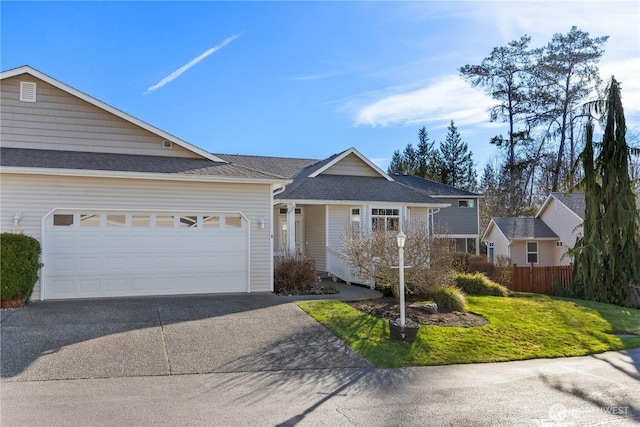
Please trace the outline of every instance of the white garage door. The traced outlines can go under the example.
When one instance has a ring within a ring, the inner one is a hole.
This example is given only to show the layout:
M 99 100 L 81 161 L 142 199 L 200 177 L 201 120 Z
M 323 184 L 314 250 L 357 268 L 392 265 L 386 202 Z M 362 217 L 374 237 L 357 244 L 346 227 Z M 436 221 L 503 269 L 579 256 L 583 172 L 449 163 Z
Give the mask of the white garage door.
M 121 296 L 188 294 L 249 291 L 248 281 L 249 257 L 247 220 L 239 213 L 205 212 L 131 212 L 69 211 L 57 210 L 45 219 L 43 283 L 44 299 L 110 297 Z

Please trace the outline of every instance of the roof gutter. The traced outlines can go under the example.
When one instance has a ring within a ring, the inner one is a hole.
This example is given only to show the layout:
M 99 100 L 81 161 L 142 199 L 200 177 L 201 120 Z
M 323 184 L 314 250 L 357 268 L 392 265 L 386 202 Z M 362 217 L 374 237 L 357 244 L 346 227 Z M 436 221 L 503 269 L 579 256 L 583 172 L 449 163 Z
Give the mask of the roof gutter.
M 23 167 L 10 167 L 2 166 L 2 173 L 17 174 L 46 175 L 83 177 L 108 178 L 131 179 L 146 179 L 151 180 L 174 181 L 218 182 L 223 183 L 244 183 L 267 184 L 286 185 L 292 181 L 283 179 L 253 178 L 232 177 L 224 176 L 190 175 L 186 174 L 157 173 L 135 172 L 111 171 L 76 169 L 33 168 Z

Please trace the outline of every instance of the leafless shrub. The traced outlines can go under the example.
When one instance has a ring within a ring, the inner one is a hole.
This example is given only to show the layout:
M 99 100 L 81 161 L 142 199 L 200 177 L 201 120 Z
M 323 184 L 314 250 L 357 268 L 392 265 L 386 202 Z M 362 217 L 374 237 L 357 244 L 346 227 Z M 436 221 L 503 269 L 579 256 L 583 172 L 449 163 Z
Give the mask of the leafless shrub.
M 404 249 L 405 283 L 410 291 L 420 295 L 426 295 L 428 289 L 438 285 L 453 285 L 453 253 L 450 237 L 434 237 L 429 231 L 425 223 L 416 221 L 404 221 L 403 232 L 407 235 Z M 344 244 L 345 250 L 348 256 L 350 267 L 359 272 L 362 276 L 374 278 L 377 287 L 391 289 L 395 296 L 398 297 L 399 284 L 397 231 L 387 231 L 381 228 L 354 233 L 348 226 Z
M 512 262 L 510 258 L 499 254 L 496 258 L 494 265 L 495 265 L 495 274 L 493 280 L 501 285 L 511 289 L 512 281 Z
M 300 293 L 304 291 L 309 287 L 313 286 L 317 278 L 315 260 L 311 257 L 294 252 L 287 251 L 275 258 L 274 273 L 274 283 L 275 291 L 279 293 Z

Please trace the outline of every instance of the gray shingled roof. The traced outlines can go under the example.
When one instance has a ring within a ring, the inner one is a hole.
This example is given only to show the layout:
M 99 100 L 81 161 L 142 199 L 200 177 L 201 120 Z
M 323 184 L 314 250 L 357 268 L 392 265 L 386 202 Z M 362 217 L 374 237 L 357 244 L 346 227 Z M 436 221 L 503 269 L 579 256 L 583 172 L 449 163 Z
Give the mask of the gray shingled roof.
M 384 178 L 357 176 L 331 175 L 320 175 L 316 177 L 308 177 L 305 172 L 305 176 L 300 176 L 287 186 L 284 192 L 276 197 L 281 200 L 321 200 L 385 202 L 415 204 L 443 205 L 441 202 L 425 194 L 412 189 L 396 182 L 389 181 Z
M 430 180 L 412 175 L 406 175 L 402 173 L 394 173 L 391 177 L 395 180 L 405 185 L 423 192 L 431 196 L 451 196 L 474 197 L 478 197 L 479 195 L 475 193 L 460 189 L 440 183 Z
M 551 230 L 541 219 L 528 217 L 501 217 L 497 218 L 492 218 L 495 224 L 508 240 L 545 239 L 555 240 L 559 239 L 556 233 Z
M 152 173 L 216 177 L 223 177 L 247 179 L 273 180 L 284 179 L 284 177 L 252 169 L 244 166 L 217 162 L 202 158 L 182 158 L 158 156 L 82 152 L 70 151 L 11 148 L 2 147 L 0 154 L 0 166 L 5 167 L 17 167 L 107 171 Z
M 551 194 L 564 204 L 581 218 L 584 219 L 586 206 L 585 197 L 584 193 L 580 192 L 568 193 L 563 193 L 557 192 Z
M 318 162 L 318 160 L 312 159 L 279 157 L 244 155 L 218 154 L 214 155 L 233 164 L 241 165 L 253 169 L 262 171 L 276 175 L 291 178 L 297 174 L 301 170 Z

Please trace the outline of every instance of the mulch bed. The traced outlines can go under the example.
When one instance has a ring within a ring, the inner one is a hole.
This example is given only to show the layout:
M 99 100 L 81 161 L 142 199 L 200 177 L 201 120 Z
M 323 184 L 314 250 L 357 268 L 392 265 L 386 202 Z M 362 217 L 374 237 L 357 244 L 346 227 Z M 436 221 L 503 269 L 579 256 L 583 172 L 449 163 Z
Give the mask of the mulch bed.
M 432 314 L 422 309 L 408 307 L 413 302 L 418 302 L 413 300 L 407 300 L 405 303 L 405 316 L 420 324 L 455 327 L 473 327 L 486 325 L 490 322 L 485 318 L 474 313 L 468 312 L 464 313 L 458 312 L 446 312 L 439 308 L 439 313 Z M 375 317 L 391 320 L 394 320 L 400 317 L 399 303 L 392 297 L 385 297 L 377 299 L 347 302 L 350 305 L 358 310 Z

